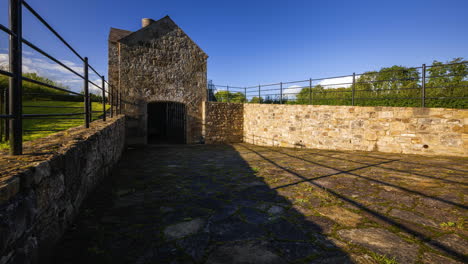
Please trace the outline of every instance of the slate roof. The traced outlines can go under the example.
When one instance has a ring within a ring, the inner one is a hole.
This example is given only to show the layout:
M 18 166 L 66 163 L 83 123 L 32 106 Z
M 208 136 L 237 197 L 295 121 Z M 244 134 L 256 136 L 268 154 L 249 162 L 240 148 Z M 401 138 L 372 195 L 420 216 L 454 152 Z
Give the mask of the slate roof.
M 121 39 L 127 36 L 132 33 L 134 32 L 130 31 L 129 31 L 121 29 L 113 28 L 111 27 L 108 40 L 110 41 L 108 42 L 116 42 Z

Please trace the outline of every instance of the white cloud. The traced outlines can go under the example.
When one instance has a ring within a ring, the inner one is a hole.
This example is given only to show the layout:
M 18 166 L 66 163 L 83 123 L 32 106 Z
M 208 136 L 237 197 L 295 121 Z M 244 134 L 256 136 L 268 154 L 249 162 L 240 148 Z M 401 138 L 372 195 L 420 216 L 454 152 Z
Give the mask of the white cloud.
M 97 95 L 101 95 L 102 91 L 100 88 L 102 84 L 102 80 L 99 78 L 100 79 L 91 80 L 93 83 L 99 86 L 99 88 L 94 85 L 91 83 L 89 83 L 89 92 Z
M 35 73 L 39 75 L 47 78 L 59 83 L 63 84 L 67 86 L 73 91 L 78 92 L 82 90 L 83 85 L 83 81 L 81 78 L 60 65 L 54 62 L 49 61 L 45 59 L 36 57 L 34 53 L 27 51 L 23 51 L 22 68 L 24 73 Z M 73 62 L 65 60 L 60 61 L 69 67 L 76 72 L 81 75 L 83 74 L 83 67 Z M 4 53 L 0 53 L 0 66 L 8 66 L 9 62 L 8 63 L 9 58 L 8 54 Z M 101 91 L 91 84 L 89 86 L 91 92 Z M 94 80 L 93 82 L 99 85 L 100 83 L 100 79 L 98 80 Z
M 24 54 L 32 56 L 33 55 L 35 54 L 32 52 L 23 50 L 22 52 L 24 56 Z M 8 49 L 4 49 L 7 50 L 8 52 Z
M 283 98 L 286 99 L 296 99 L 297 94 L 301 91 L 303 87 L 298 85 L 293 85 L 288 87 L 283 90 Z
M 319 83 L 321 85 L 326 89 L 330 89 L 346 87 L 345 88 L 351 87 L 353 79 L 353 77 L 351 76 L 345 76 L 347 77 L 334 78 L 321 80 Z M 356 79 L 360 76 L 356 75 Z

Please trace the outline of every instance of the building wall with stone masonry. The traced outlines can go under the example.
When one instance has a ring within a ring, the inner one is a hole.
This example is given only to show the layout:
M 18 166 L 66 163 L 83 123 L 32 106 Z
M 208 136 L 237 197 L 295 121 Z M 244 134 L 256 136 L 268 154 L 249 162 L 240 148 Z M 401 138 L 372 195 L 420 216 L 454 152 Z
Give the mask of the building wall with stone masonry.
M 286 105 L 244 104 L 244 142 L 260 145 L 288 147 L 299 147 L 338 150 L 353 150 L 376 151 L 396 153 L 423 154 L 457 156 L 468 156 L 468 110 L 460 109 L 428 108 L 332 106 L 304 105 Z
M 210 144 L 233 143 L 238 143 L 243 141 L 243 112 L 244 108 L 243 104 L 237 103 L 228 103 L 206 102 L 204 109 L 205 139 L 205 143 Z
M 108 49 L 109 58 L 108 65 L 108 81 L 111 86 L 109 89 L 117 89 L 119 85 L 119 74 L 118 69 L 119 71 L 118 64 L 118 43 L 114 42 L 109 42 Z
M 109 61 L 115 63 L 113 56 L 118 56 L 117 61 L 118 66 L 112 66 L 111 68 L 117 67 L 120 78 L 120 87 L 124 101 L 123 110 L 127 118 L 127 135 L 129 144 L 145 144 L 147 140 L 147 104 L 153 102 L 176 102 L 185 104 L 187 112 L 187 129 L 186 133 L 187 143 L 199 143 L 202 138 L 202 104 L 206 100 L 207 74 L 207 56 L 170 18 L 165 17 L 121 39 L 117 45 L 117 53 L 109 53 Z M 110 47 L 110 52 L 115 48 Z
M 125 117 L 121 116 L 105 121 L 96 121 L 92 123 L 90 128 L 86 130 L 83 126 L 74 128 L 40 139 L 25 143 L 25 155 L 12 157 L 5 154 L 2 159 L 9 159 L 8 165 L 0 168 L 0 263 L 4 264 L 21 263 L 37 263 L 41 258 L 46 264 L 48 256 L 76 215 L 83 201 L 99 182 L 104 177 L 109 174 L 111 170 L 121 157 L 125 143 Z

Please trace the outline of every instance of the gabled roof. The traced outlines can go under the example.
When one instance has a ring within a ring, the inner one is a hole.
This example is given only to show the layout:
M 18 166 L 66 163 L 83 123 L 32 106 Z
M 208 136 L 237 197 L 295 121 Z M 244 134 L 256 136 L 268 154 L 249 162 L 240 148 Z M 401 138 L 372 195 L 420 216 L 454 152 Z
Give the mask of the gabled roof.
M 134 32 L 130 31 L 114 28 L 111 27 L 108 40 L 109 42 L 113 42 L 113 43 L 117 42 L 121 39 L 130 34 Z
M 134 32 L 118 29 L 112 28 L 109 37 L 109 42 L 119 42 L 128 44 L 133 43 L 138 43 L 146 39 L 156 39 L 162 36 L 175 29 L 180 29 L 200 51 L 207 57 L 209 56 L 187 35 L 169 16 L 165 16 L 165 17 L 153 22 L 147 26 L 140 29 Z

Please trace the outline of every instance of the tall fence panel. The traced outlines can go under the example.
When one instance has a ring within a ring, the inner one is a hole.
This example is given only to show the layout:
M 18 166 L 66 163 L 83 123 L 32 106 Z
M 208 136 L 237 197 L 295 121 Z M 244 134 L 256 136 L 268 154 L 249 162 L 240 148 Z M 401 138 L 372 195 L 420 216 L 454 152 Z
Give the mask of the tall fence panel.
M 242 87 L 230 85 L 228 90 L 226 85 L 210 84 L 208 88 L 211 95 L 209 99 L 213 101 L 246 103 L 293 104 L 336 105 L 376 106 L 423 107 L 468 108 L 468 96 L 467 92 L 468 82 L 468 62 L 457 58 L 453 63 L 440 63 L 436 62 L 432 65 L 427 66 L 424 64 L 419 67 L 406 67 L 396 66 L 384 68 L 379 71 L 370 71 L 362 73 L 354 73 L 349 75 L 320 78 L 312 78 L 296 81 L 282 82 Z
M 9 35 L 9 56 L 8 69 L 0 69 L 0 77 L 8 78 L 8 88 L 0 87 L 0 144 L 8 142 L 10 154 L 19 155 L 23 152 L 22 148 L 24 136 L 36 133 L 60 131 L 65 128 L 53 129 L 26 129 L 33 122 L 52 122 L 59 120 L 82 120 L 87 128 L 94 118 L 105 120 L 108 113 L 106 105 L 110 103 L 110 113 L 111 117 L 115 114 L 120 113 L 121 97 L 117 88 L 112 86 L 106 81 L 104 76 L 97 72 L 88 62 L 88 58 L 79 54 L 49 23 L 24 0 L 9 0 L 9 27 L 0 24 L 0 31 Z M 24 44 L 42 56 L 59 65 L 79 78 L 83 80 L 83 93 L 73 91 L 49 81 L 39 78 L 33 78 L 22 71 L 23 54 L 22 49 Z M 79 73 L 65 62 L 58 59 L 23 37 L 23 13 L 26 9 L 43 25 L 70 51 L 83 63 L 83 74 Z M 89 70 L 99 78 L 101 84 L 99 85 L 90 80 Z M 93 102 L 98 102 L 102 104 L 102 109 L 92 110 Z M 47 103 L 37 104 L 38 100 L 45 98 L 57 104 Z M 83 102 L 83 106 L 73 106 L 64 102 Z M 90 93 L 90 86 L 101 91 L 98 95 Z M 25 85 L 35 85 L 35 89 L 25 89 Z M 62 108 L 62 112 L 55 111 Z M 58 104 L 59 100 L 63 105 Z

